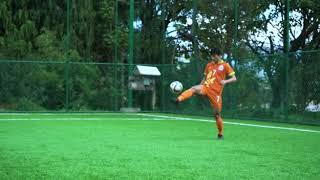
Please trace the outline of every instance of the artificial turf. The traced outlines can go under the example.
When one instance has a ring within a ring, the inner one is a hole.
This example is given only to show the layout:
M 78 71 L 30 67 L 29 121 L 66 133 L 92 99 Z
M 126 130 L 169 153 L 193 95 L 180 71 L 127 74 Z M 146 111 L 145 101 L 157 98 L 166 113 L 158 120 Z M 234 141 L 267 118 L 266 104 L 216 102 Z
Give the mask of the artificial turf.
M 320 179 L 320 133 L 292 131 L 280 129 L 272 129 L 225 124 L 225 139 L 221 141 L 216 139 L 216 128 L 215 123 L 166 119 L 160 120 L 133 114 L 31 114 L 22 115 L 9 114 L 0 116 L 0 179 L 160 179 L 269 179 Z M 309 127 L 312 129 L 320 131 L 320 127 Z M 294 124 L 295 128 L 300 126 Z

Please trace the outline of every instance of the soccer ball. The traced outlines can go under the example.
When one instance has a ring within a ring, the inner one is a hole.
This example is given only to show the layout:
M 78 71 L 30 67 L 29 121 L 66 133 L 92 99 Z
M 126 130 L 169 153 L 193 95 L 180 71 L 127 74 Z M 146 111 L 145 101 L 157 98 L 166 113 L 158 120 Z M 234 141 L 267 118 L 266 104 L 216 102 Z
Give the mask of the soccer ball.
M 183 89 L 183 86 L 181 82 L 177 81 L 173 81 L 170 85 L 170 88 L 172 92 L 176 94 L 180 93 Z

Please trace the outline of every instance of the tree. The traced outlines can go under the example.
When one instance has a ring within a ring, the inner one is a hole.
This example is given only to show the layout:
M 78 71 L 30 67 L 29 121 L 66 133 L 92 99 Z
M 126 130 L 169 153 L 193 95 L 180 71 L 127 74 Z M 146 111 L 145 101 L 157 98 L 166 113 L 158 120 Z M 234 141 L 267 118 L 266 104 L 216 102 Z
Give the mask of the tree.
M 246 44 L 259 58 L 258 62 L 263 69 L 267 76 L 273 92 L 272 105 L 273 108 L 279 108 L 284 97 L 283 94 L 283 80 L 284 74 L 281 72 L 284 68 L 281 62 L 285 61 L 287 57 L 281 56 L 273 56 L 274 54 L 284 52 L 284 46 L 280 44 L 275 40 L 279 37 L 285 43 L 284 19 L 285 13 L 285 8 L 284 1 L 276 0 L 271 3 L 268 9 L 269 13 L 267 16 L 266 13 L 261 14 L 262 19 L 266 21 L 256 28 L 268 35 L 267 41 L 260 40 L 253 36 L 247 38 Z M 317 2 L 312 0 L 308 0 L 304 1 L 291 1 L 291 14 L 293 14 L 290 22 L 291 26 L 290 30 L 291 36 L 290 44 L 291 44 L 289 51 L 292 52 L 297 52 L 303 50 L 319 49 L 319 6 Z M 303 56 L 291 56 L 289 74 L 292 74 L 296 66 L 303 68 L 302 64 L 307 63 L 314 64 L 315 62 L 309 60 L 303 61 L 305 60 L 300 61 L 295 58 L 300 58 Z M 268 33 L 268 27 L 272 27 L 276 31 L 273 33 Z M 302 75 L 306 80 L 309 75 L 306 73 Z M 280 21 L 273 21 L 276 19 L 280 19 Z M 307 92 L 312 92 L 310 88 Z M 272 56 L 265 57 L 265 55 L 270 55 Z M 299 93 L 295 96 L 301 96 Z M 302 83 L 302 87 L 306 87 Z M 304 108 L 307 103 L 305 103 Z

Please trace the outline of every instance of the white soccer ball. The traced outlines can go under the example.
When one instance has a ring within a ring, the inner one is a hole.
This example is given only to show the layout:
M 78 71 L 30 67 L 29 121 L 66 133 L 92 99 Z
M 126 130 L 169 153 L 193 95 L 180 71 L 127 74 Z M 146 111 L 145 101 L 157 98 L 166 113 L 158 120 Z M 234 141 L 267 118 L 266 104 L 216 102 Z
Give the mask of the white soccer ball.
M 172 92 L 176 94 L 181 92 L 183 90 L 183 86 L 181 82 L 177 81 L 173 81 L 170 85 L 170 88 Z

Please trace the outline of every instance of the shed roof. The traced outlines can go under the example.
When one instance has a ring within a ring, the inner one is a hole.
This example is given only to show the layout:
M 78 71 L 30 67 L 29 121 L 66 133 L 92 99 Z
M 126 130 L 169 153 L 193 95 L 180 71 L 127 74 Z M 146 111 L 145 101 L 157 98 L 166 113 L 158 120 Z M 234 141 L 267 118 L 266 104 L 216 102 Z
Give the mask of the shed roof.
M 160 76 L 161 74 L 157 67 L 151 66 L 137 65 L 133 73 L 136 75 L 152 76 Z

